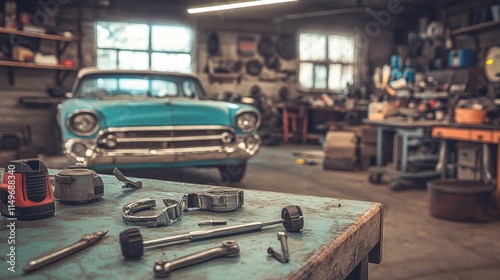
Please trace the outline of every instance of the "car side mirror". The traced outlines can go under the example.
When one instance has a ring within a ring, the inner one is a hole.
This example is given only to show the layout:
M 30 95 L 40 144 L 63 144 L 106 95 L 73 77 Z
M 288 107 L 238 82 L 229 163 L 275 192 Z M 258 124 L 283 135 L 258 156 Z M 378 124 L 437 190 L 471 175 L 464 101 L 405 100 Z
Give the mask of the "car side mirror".
M 70 92 L 66 92 L 64 96 L 67 98 L 73 98 L 74 96 L 74 94 Z

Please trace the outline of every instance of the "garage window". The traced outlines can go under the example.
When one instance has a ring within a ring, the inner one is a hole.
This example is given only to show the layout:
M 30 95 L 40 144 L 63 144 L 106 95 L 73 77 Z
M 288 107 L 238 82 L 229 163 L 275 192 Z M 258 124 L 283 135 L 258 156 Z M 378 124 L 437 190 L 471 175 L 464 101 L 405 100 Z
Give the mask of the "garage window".
M 144 70 L 148 69 L 162 71 L 176 71 L 191 72 L 192 68 L 192 56 L 193 34 L 192 29 L 187 27 L 177 26 L 156 25 L 110 22 L 98 22 L 96 25 L 97 43 L 97 66 L 102 69 L 127 69 Z
M 303 90 L 307 90 L 311 91 L 320 90 L 339 91 L 345 88 L 347 84 L 352 84 L 354 81 L 355 62 L 356 58 L 355 45 L 355 37 L 335 34 L 309 33 L 301 33 L 299 36 L 299 87 Z

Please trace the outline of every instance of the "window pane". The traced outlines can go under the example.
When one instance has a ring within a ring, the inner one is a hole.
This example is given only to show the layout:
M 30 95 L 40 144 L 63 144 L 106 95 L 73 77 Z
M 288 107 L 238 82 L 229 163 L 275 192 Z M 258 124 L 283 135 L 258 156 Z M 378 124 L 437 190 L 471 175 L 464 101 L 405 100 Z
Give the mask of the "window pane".
M 342 89 L 347 87 L 347 84 L 353 84 L 354 77 L 353 66 L 351 65 L 344 65 L 342 71 L 341 86 Z
M 125 23 L 103 22 L 98 22 L 96 27 L 97 31 L 97 44 L 98 48 L 130 49 L 131 50 L 147 50 L 149 46 L 149 26 L 145 24 L 131 24 Z
M 315 75 L 314 84 L 314 88 L 320 89 L 324 89 L 327 88 L 327 66 L 323 65 L 315 65 L 314 70 Z
M 152 70 L 163 71 L 176 71 L 191 72 L 191 55 L 187 54 L 179 54 L 157 53 L 152 53 Z
M 143 95 L 149 91 L 149 82 L 147 79 L 129 78 L 131 79 L 125 78 L 120 78 L 119 81 L 119 88 L 117 93 L 115 94 L 119 94 L 126 93 L 132 95 Z
M 120 51 L 119 54 L 119 69 L 145 70 L 149 69 L 149 56 L 147 52 L 142 52 L 124 51 Z
M 101 69 L 116 69 L 117 67 L 117 51 L 113 50 L 108 50 L 98 49 L 97 52 L 97 67 Z
M 192 40 L 192 33 L 190 28 L 184 27 L 160 26 L 152 26 L 152 50 L 157 51 L 186 52 L 187 53 L 191 52 Z
M 313 86 L 313 73 L 314 65 L 311 63 L 300 63 L 299 71 L 299 83 L 301 88 L 312 88 Z
M 354 59 L 355 49 L 354 42 L 354 38 L 349 37 L 345 36 L 335 35 L 331 35 L 328 42 L 329 46 L 329 59 L 334 62 L 353 63 Z
M 173 96 L 177 96 L 178 94 L 177 84 L 171 81 L 163 80 L 153 80 L 152 83 L 152 96 L 157 97 Z
M 342 66 L 339 64 L 331 64 L 329 68 L 329 86 L 328 84 L 329 89 L 339 89 L 343 88 L 341 80 L 342 74 Z
M 321 61 L 326 60 L 326 35 L 309 33 L 302 33 L 299 37 L 299 52 L 300 60 L 304 60 Z

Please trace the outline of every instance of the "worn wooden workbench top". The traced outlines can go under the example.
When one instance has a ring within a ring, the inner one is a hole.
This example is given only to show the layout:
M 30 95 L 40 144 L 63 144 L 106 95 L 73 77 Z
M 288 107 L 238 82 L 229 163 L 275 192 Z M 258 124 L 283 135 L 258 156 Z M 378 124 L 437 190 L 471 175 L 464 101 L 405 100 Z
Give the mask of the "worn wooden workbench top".
M 215 228 L 215 226 L 206 226 L 202 228 L 197 225 L 200 220 L 223 219 L 228 222 L 228 226 L 279 219 L 282 208 L 289 204 L 299 205 L 302 209 L 305 223 L 304 228 L 300 233 L 289 233 L 288 241 L 291 257 L 290 263 L 282 264 L 267 255 L 266 250 L 270 246 L 280 251 L 280 244 L 275 234 L 285 229 L 280 225 L 268 226 L 259 231 L 187 243 L 156 249 L 147 249 L 141 259 L 133 261 L 122 259 L 119 243 L 119 233 L 132 226 L 125 225 L 121 218 L 122 206 L 134 200 L 148 197 L 157 199 L 157 206 L 162 198 L 180 199 L 183 193 L 197 192 L 213 188 L 206 186 L 143 179 L 143 188 L 138 190 L 126 190 L 121 188 L 122 183 L 111 176 L 103 176 L 106 192 L 101 199 L 91 204 L 67 205 L 56 202 L 56 214 L 52 217 L 34 221 L 15 221 L 15 273 L 8 271 L 8 256 L 11 245 L 7 244 L 10 231 L 6 228 L 7 220 L 3 216 L 0 234 L 0 279 L 13 279 L 23 275 L 22 268 L 31 260 L 51 251 L 74 243 L 84 234 L 102 230 L 109 230 L 108 234 L 96 244 L 65 259 L 24 276 L 23 279 L 153 279 L 153 265 L 156 260 L 163 258 L 170 260 L 220 245 L 223 240 L 236 240 L 241 248 L 240 256 L 235 258 L 221 258 L 176 271 L 171 274 L 170 279 L 277 279 L 281 278 L 310 279 L 343 279 L 364 259 L 369 258 L 371 262 L 381 262 L 380 242 L 382 238 L 382 205 L 377 203 L 249 190 L 245 190 L 245 205 L 236 211 L 229 213 L 215 213 L 203 211 L 185 212 L 179 221 L 169 226 L 153 228 L 141 228 L 142 237 L 147 240 L 187 233 L 194 230 Z

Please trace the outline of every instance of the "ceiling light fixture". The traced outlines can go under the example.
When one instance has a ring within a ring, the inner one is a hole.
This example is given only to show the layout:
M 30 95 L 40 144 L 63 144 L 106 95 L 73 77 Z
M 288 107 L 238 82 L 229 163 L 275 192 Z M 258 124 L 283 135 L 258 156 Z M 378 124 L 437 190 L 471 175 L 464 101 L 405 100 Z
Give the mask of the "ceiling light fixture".
M 190 8 L 187 10 L 189 14 L 191 14 L 213 12 L 228 10 L 235 9 L 251 7 L 275 4 L 299 1 L 297 0 L 256 0 L 258 1 L 253 1 L 241 2 L 229 4 L 217 5 L 200 7 L 194 8 Z

